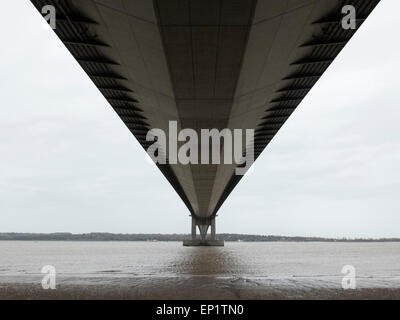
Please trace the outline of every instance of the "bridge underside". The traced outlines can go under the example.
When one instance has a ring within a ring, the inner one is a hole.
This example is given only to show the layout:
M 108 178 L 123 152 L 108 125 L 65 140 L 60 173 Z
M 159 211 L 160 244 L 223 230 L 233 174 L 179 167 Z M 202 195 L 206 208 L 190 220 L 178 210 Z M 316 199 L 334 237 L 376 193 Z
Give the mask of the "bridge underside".
M 354 34 L 356 30 L 344 30 L 341 24 L 343 5 L 350 4 L 356 8 L 358 29 L 380 0 L 358 0 L 352 1 L 330 0 L 103 0 L 31 0 L 39 11 L 45 5 L 55 5 L 57 12 L 57 24 L 55 32 L 143 147 L 147 149 L 151 142 L 146 142 L 146 132 L 152 128 L 160 128 L 167 132 L 169 121 L 177 120 L 179 130 L 184 128 L 199 129 L 255 129 L 254 150 L 256 159 Z M 166 163 L 158 166 L 184 202 L 198 225 L 208 225 L 242 176 L 235 175 L 235 165 L 187 165 Z M 245 144 L 242 153 L 247 153 Z

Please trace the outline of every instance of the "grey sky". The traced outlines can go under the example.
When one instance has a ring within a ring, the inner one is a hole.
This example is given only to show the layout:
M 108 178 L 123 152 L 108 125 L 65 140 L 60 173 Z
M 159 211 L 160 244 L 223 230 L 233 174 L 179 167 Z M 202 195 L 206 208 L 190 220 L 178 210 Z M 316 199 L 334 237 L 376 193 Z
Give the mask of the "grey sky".
M 0 33 L 2 41 L 0 55 L 0 232 L 55 232 L 59 231 L 80 232 L 98 231 L 132 233 L 161 232 L 189 233 L 190 223 L 186 207 L 160 172 L 146 161 L 144 151 L 66 49 L 27 0 L 4 1 L 0 15 Z M 400 237 L 400 106 L 399 87 L 400 54 L 399 21 L 400 1 L 383 0 L 256 162 L 254 173 L 244 178 L 221 208 L 217 222 L 217 232 L 346 237 Z

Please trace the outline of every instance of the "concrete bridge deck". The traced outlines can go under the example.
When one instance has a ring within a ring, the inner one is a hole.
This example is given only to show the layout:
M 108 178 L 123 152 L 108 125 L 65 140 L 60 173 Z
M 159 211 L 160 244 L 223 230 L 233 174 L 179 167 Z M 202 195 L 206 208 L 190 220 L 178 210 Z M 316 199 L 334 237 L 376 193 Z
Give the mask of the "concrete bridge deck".
M 254 129 L 254 157 L 258 157 L 323 74 L 377 4 L 379 0 L 194 0 L 71 0 L 67 1 L 31 0 L 40 12 L 45 4 L 56 7 L 57 21 L 55 32 L 145 150 L 150 144 L 145 135 L 151 128 L 160 128 L 167 132 L 169 121 L 177 121 L 178 129 L 190 128 L 198 132 L 202 129 Z M 168 160 L 166 164 L 158 164 L 159 168 L 185 203 L 204 242 L 209 225 L 215 233 L 215 215 L 242 177 L 235 174 L 236 164 L 173 164 Z M 344 29 L 342 7 L 348 4 L 353 5 L 356 10 L 356 29 Z M 247 146 L 243 145 L 243 154 L 247 154 Z

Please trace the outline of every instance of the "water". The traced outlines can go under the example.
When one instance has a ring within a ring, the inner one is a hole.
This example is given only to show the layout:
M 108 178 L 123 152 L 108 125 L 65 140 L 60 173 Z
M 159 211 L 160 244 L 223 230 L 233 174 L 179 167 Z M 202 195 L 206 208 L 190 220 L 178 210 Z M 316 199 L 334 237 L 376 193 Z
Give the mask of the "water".
M 344 276 L 341 272 L 344 265 L 353 265 L 356 270 L 357 288 L 400 288 L 400 243 L 337 243 L 315 242 L 306 243 L 278 242 L 248 243 L 244 242 L 226 243 L 225 247 L 183 247 L 180 242 L 60 242 L 0 241 L 0 285 L 9 284 L 40 283 L 42 277 L 41 268 L 47 264 L 56 267 L 58 283 L 65 285 L 100 285 L 131 288 L 138 286 L 147 292 L 155 287 L 168 289 L 171 285 L 189 287 L 193 284 L 198 288 L 202 286 L 222 290 L 258 290 L 262 288 L 275 289 L 300 289 L 340 288 Z

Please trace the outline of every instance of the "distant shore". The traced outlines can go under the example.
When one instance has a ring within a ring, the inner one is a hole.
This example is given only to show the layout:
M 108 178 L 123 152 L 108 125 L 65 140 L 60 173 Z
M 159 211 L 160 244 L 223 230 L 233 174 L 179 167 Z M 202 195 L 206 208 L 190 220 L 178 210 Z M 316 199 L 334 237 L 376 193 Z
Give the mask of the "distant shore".
M 125 234 L 103 233 L 85 233 L 81 234 L 63 233 L 0 233 L 0 241 L 182 241 L 191 237 L 189 234 Z M 225 241 L 244 242 L 275 242 L 279 241 L 292 242 L 400 242 L 400 238 L 381 238 L 377 239 L 373 238 L 334 238 L 312 237 L 292 236 L 294 237 L 285 236 L 263 235 L 239 234 L 224 233 L 218 234 L 218 238 Z

